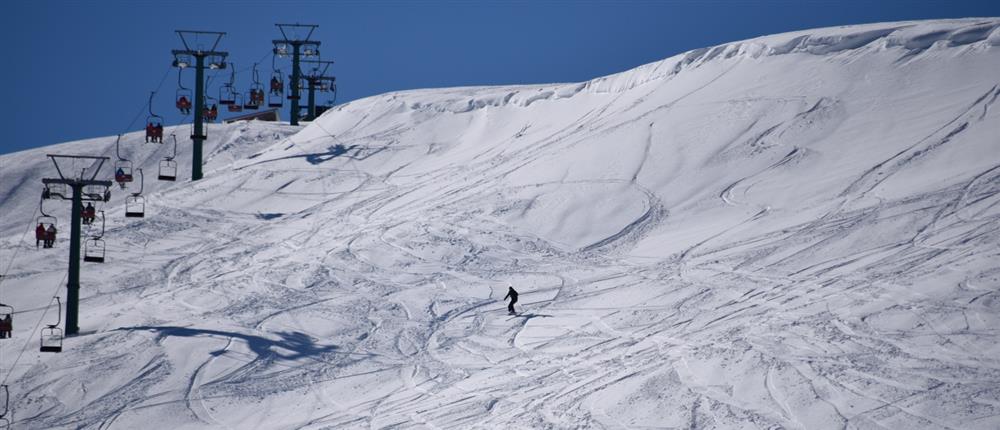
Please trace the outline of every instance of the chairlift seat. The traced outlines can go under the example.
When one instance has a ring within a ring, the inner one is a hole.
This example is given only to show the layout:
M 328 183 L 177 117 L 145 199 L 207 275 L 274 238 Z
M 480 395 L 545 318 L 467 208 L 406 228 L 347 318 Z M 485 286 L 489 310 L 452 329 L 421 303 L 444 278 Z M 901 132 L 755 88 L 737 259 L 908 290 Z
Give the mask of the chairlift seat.
M 84 257 L 84 261 L 87 262 L 103 263 L 106 261 L 105 260 L 104 256 L 97 256 L 85 255 Z
M 144 208 L 145 202 L 143 197 L 134 195 L 127 198 L 125 204 L 125 216 L 128 218 L 144 218 Z
M 96 238 L 88 240 L 85 244 L 84 253 L 84 262 L 105 263 L 105 258 L 106 248 L 103 240 Z
M 62 352 L 63 335 L 63 331 L 59 328 L 55 326 L 47 326 L 41 330 L 41 339 L 40 352 L 52 352 L 57 353 Z

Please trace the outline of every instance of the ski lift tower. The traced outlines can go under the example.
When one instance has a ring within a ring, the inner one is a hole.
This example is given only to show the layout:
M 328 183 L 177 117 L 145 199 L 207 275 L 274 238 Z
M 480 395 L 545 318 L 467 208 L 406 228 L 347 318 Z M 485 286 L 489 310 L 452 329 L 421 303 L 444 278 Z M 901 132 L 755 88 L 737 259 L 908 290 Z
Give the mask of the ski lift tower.
M 335 77 L 331 75 L 327 75 L 327 71 L 330 65 L 334 63 L 333 61 L 307 60 L 301 60 L 304 63 L 316 64 L 311 72 L 304 77 L 308 84 L 308 112 L 306 120 L 311 121 L 315 120 L 316 114 L 315 92 L 318 86 L 321 89 L 331 87 L 335 84 Z M 322 65 L 322 71 L 319 70 Z
M 206 66 L 211 69 L 224 69 L 226 65 L 225 60 L 229 53 L 216 50 L 221 39 L 227 33 L 219 32 L 176 30 L 185 49 L 171 50 L 174 57 L 173 66 L 183 69 L 193 65 L 196 70 L 196 80 L 194 100 L 194 131 L 191 137 L 193 144 L 192 171 L 192 181 L 202 179 L 202 155 L 203 143 L 206 138 L 204 131 L 205 83 L 204 70 Z M 205 50 L 204 45 L 197 43 L 203 38 L 211 41 L 211 48 Z M 189 39 L 196 45 L 192 46 L 188 43 Z
M 97 176 L 102 166 L 110 158 L 106 157 L 70 155 L 57 155 L 47 154 L 54 164 L 59 178 L 43 178 L 42 181 L 48 191 L 52 185 L 58 185 L 57 189 L 67 187 L 71 190 L 70 196 L 55 192 L 46 192 L 42 195 L 48 198 L 58 198 L 72 201 L 69 267 L 67 289 L 66 323 L 65 330 L 66 335 L 73 335 L 79 332 L 78 320 L 79 298 L 79 283 L 81 252 L 81 215 L 83 208 L 83 201 L 102 201 L 107 202 L 110 198 L 110 188 L 113 182 L 106 180 L 96 180 Z M 68 177 L 60 167 L 60 161 L 72 164 L 81 161 L 90 165 L 81 170 L 78 175 L 73 176 L 74 172 L 67 169 Z
M 311 41 L 310 37 L 318 25 L 288 24 L 276 24 L 283 38 L 273 40 L 275 55 L 282 56 L 292 55 L 291 93 L 287 98 L 291 100 L 290 125 L 298 125 L 300 92 L 299 84 L 302 77 L 300 67 L 300 56 L 311 57 L 318 57 L 320 41 Z M 295 32 L 309 30 L 304 38 L 294 36 Z M 290 39 L 286 30 L 294 35 Z

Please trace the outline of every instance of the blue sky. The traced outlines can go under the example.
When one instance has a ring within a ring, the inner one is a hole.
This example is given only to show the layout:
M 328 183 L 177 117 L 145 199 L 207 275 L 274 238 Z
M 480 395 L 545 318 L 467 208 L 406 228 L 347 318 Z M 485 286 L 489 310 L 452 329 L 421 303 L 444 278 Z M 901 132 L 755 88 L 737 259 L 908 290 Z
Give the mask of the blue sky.
M 153 107 L 171 125 L 181 120 L 172 105 L 177 80 L 176 69 L 170 68 L 170 50 L 181 46 L 174 29 L 227 31 L 220 46 L 241 71 L 260 60 L 263 80 L 271 66 L 270 41 L 278 36 L 275 22 L 300 22 L 320 25 L 313 38 L 321 41 L 323 57 L 337 62 L 330 70 L 338 78 L 339 103 L 394 90 L 452 86 L 581 81 L 621 71 L 692 49 L 767 34 L 826 26 L 917 19 L 1000 16 L 1000 1 L 806 1 L 364 1 L 102 1 L 12 1 L 3 3 L 2 30 L 7 49 L 2 74 L 4 83 L 3 130 L 14 130 L 0 144 L 0 154 L 72 140 L 110 135 L 141 128 L 144 115 L 134 122 L 151 92 L 163 81 Z M 246 87 L 249 73 L 237 75 L 237 85 Z M 282 59 L 278 65 L 288 69 L 289 62 Z M 215 92 L 220 76 L 211 83 Z

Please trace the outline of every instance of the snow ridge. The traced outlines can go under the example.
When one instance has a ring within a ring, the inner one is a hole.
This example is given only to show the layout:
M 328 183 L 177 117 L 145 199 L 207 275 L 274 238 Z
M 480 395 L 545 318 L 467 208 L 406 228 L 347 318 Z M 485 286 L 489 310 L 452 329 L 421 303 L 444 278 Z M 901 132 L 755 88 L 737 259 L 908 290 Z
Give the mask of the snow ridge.
M 114 138 L 74 142 L 0 157 L 0 261 L 18 255 L 0 293 L 0 301 L 15 305 L 14 339 L 0 340 L 0 367 L 9 378 L 14 425 L 30 428 L 144 428 L 151 422 L 179 428 L 942 428 L 991 429 L 1000 427 L 999 333 L 1000 313 L 1000 109 L 1000 18 L 872 24 L 794 32 L 704 48 L 584 83 L 415 90 L 384 94 L 340 105 L 304 127 L 259 123 L 209 126 L 205 180 L 162 183 L 150 180 L 169 145 L 145 144 L 138 132 L 123 137 L 124 154 L 147 172 L 147 217 L 124 219 L 121 190 L 106 204 L 108 263 L 83 268 L 82 335 L 68 339 L 62 355 L 35 353 L 36 330 L 65 271 L 66 239 L 43 251 L 20 241 L 38 205 L 39 179 L 50 170 L 44 152 L 113 153 Z M 189 173 L 187 128 L 178 126 L 180 178 Z M 519 315 L 507 315 L 503 298 L 509 281 L 520 293 Z M 45 210 L 66 221 L 67 205 L 46 201 Z

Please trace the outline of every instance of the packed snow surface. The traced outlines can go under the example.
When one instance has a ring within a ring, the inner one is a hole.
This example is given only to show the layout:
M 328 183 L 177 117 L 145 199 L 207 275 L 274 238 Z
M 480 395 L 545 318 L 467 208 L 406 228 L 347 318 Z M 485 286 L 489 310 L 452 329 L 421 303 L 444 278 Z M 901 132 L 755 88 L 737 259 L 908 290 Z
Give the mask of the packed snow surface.
M 156 182 L 157 163 L 172 151 L 170 144 L 143 143 L 139 132 L 123 136 L 122 153 L 145 171 L 146 218 L 124 218 L 122 190 L 101 208 L 107 213 L 107 263 L 83 266 L 80 336 L 68 338 L 62 354 L 38 353 L 38 325 L 56 321 L 52 294 L 65 295 L 69 203 L 45 201 L 64 232 L 53 249 L 37 249 L 30 240 L 43 177 L 56 174 L 44 153 L 114 155 L 114 137 L 76 142 L 0 156 L 0 262 L 11 265 L 0 300 L 15 307 L 14 337 L 0 340 L 2 375 L 10 386 L 10 418 L 18 428 L 483 428 L 1000 429 L 1000 18 L 863 25 L 780 34 L 693 51 L 585 83 L 419 90 L 381 95 L 341 105 L 303 128 L 261 122 L 210 126 L 204 181 Z M 190 177 L 188 125 L 166 130 L 178 135 L 180 177 Z M 520 292 L 519 315 L 508 316 L 502 299 L 509 283 Z

